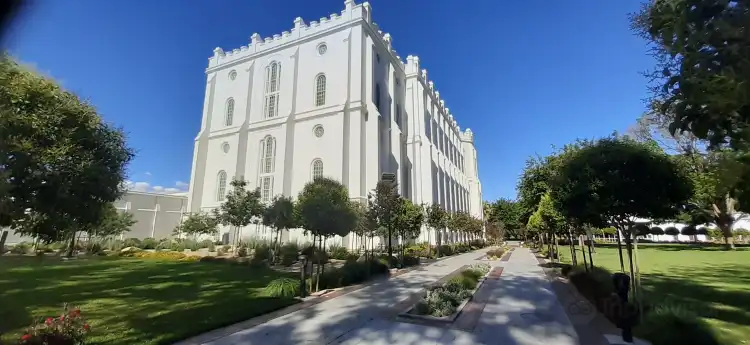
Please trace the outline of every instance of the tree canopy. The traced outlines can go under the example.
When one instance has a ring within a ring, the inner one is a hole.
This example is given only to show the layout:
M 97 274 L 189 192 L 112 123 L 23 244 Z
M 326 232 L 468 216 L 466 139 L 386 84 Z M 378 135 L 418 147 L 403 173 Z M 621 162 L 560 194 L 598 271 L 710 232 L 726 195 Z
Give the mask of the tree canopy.
M 735 148 L 746 148 L 750 142 L 750 39 L 746 27 L 750 20 L 750 4 L 746 1 L 711 0 L 654 0 L 644 5 L 640 11 L 631 16 L 632 28 L 651 44 L 658 64 L 651 75 L 655 80 L 653 101 L 658 112 L 671 117 L 671 133 L 688 131 L 701 139 L 707 139 L 713 147 L 728 144 Z
M 338 181 L 328 178 L 318 178 L 307 183 L 299 194 L 297 203 L 302 227 L 310 231 L 315 235 L 325 237 L 337 235 L 344 236 L 354 229 L 357 224 L 357 215 L 349 198 L 348 190 Z
M 4 153 L 0 157 L 0 192 L 0 226 L 10 226 L 22 231 L 33 229 L 28 235 L 42 235 L 46 238 L 74 237 L 75 231 L 96 225 L 106 212 L 106 205 L 118 199 L 124 191 L 123 184 L 127 165 L 133 157 L 133 152 L 127 145 L 123 131 L 103 121 L 92 105 L 73 94 L 60 88 L 56 83 L 20 66 L 6 55 L 0 58 L 0 151 Z M 43 221 L 43 226 L 29 227 L 22 224 L 28 224 L 32 218 Z

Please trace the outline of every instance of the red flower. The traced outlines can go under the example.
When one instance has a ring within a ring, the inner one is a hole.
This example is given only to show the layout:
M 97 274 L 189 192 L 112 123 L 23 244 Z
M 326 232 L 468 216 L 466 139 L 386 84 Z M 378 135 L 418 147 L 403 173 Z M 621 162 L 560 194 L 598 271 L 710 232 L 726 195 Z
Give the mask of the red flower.
M 53 318 L 47 318 L 45 322 L 48 325 L 52 324 L 53 320 Z
M 21 338 L 22 342 L 23 341 L 29 340 L 32 336 L 29 334 L 24 334 Z
M 88 331 L 90 328 L 91 327 L 87 324 L 84 324 L 83 326 L 84 330 Z
M 61 315 L 59 318 L 60 321 L 63 321 L 65 319 L 65 315 Z

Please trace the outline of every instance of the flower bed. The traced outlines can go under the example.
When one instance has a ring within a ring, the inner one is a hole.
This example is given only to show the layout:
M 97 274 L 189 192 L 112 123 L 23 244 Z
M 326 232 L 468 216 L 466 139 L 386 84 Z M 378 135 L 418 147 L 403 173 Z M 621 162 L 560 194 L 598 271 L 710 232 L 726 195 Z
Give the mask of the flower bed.
M 445 283 L 427 289 L 421 299 L 404 313 L 399 316 L 432 320 L 452 322 L 460 313 L 463 308 L 473 297 L 476 292 L 480 287 L 492 267 L 488 264 L 475 264 L 461 271 Z

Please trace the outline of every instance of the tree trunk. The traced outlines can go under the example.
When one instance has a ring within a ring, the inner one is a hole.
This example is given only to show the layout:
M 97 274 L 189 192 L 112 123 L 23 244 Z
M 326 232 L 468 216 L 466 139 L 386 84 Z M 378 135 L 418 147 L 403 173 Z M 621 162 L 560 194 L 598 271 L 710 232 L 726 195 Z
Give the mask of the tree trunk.
M 75 247 L 76 239 L 76 231 L 74 231 L 71 236 L 71 237 L 68 250 L 66 256 L 66 257 L 70 258 L 73 256 L 73 252 Z
M 624 261 L 622 251 L 622 243 L 621 238 L 622 230 L 618 229 L 616 235 L 617 242 L 618 248 L 619 259 L 621 267 L 621 272 L 625 273 L 624 266 Z
M 1 257 L 4 253 L 6 240 L 7 240 L 8 232 L 7 230 L 3 230 L 1 234 L 0 235 L 0 255 Z
M 594 268 L 594 262 L 592 253 L 593 241 L 592 237 L 588 235 L 587 234 L 588 241 L 587 248 L 588 246 L 589 258 L 592 271 Z
M 720 229 L 722 233 L 724 240 L 724 245 L 726 250 L 735 250 L 734 241 L 732 230 L 732 226 L 725 223 L 718 223 L 717 225 Z

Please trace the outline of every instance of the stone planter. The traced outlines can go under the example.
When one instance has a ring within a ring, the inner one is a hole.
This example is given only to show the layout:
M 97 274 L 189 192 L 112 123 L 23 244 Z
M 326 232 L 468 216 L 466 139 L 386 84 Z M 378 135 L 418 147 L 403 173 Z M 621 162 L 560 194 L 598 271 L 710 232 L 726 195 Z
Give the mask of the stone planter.
M 476 287 L 471 292 L 471 296 L 459 305 L 454 313 L 450 315 L 440 317 L 429 315 L 423 315 L 412 313 L 418 302 L 421 301 L 421 297 L 417 302 L 412 304 L 404 311 L 398 314 L 399 317 L 421 320 L 446 323 L 451 323 L 455 321 L 468 303 L 472 301 L 476 293 L 481 287 L 486 280 L 489 272 L 482 277 L 481 277 L 478 282 Z M 436 284 L 429 284 L 425 287 L 428 288 L 438 285 Z M 426 290 L 424 290 L 422 298 L 426 295 Z

